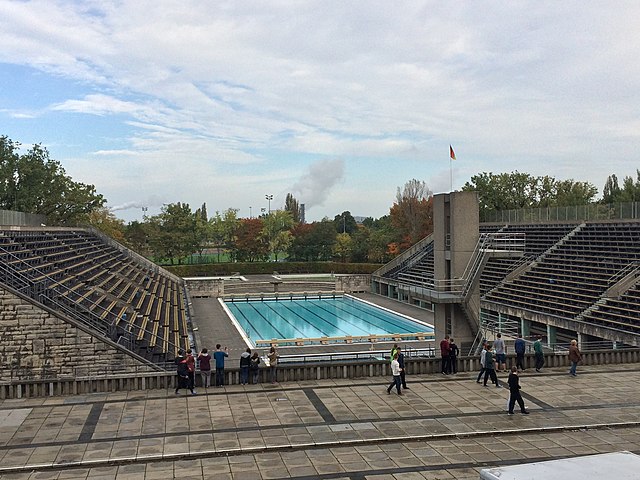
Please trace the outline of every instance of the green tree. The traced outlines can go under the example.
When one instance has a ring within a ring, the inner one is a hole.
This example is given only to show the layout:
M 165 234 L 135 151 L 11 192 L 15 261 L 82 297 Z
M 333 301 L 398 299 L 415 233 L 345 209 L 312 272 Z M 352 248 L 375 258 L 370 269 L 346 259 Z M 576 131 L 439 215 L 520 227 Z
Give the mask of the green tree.
M 335 215 L 334 220 L 335 228 L 337 233 L 347 233 L 352 234 L 358 229 L 357 223 L 354 218 L 349 211 L 344 211 L 339 215 Z
M 211 240 L 217 251 L 218 261 L 219 263 L 222 250 L 233 251 L 236 238 L 236 234 L 240 221 L 237 216 L 238 210 L 230 208 L 221 213 L 216 211 L 216 215 L 209 220 L 210 226 L 209 231 L 211 236 Z
M 233 250 L 233 256 L 238 261 L 246 261 L 250 262 L 257 261 L 266 261 L 269 256 L 269 244 L 263 233 L 264 226 L 262 218 L 255 218 L 251 219 L 241 219 L 236 232 L 236 238 Z
M 334 256 L 340 260 L 341 262 L 346 263 L 350 258 L 352 254 L 353 248 L 353 240 L 349 233 L 338 233 L 336 237 L 336 241 L 333 248 L 333 252 Z
M 614 173 L 607 178 L 603 189 L 603 193 L 602 204 L 610 204 L 617 203 L 620 196 L 621 190 L 619 186 L 617 177 Z
M 290 231 L 286 230 L 278 232 L 274 238 L 270 242 L 270 249 L 274 256 L 275 261 L 277 262 L 279 254 L 286 252 L 289 248 L 293 241 L 293 237 Z
M 368 261 L 368 255 L 370 239 L 372 232 L 372 228 L 361 225 L 350 236 L 352 240 L 350 259 L 351 262 L 362 263 Z
M 631 202 L 640 201 L 640 170 L 636 170 L 636 178 L 635 182 L 631 176 L 624 177 L 621 188 L 619 185 L 617 176 L 614 174 L 608 177 L 603 190 L 603 197 L 601 202 L 604 204 L 610 204 Z
M 0 208 L 45 215 L 49 223 L 55 225 L 70 225 L 88 221 L 90 212 L 105 205 L 106 201 L 103 196 L 96 193 L 94 186 L 73 181 L 66 173 L 60 163 L 50 158 L 47 149 L 37 144 L 23 154 L 19 154 L 20 144 L 12 141 L 5 136 L 0 136 Z
M 202 241 L 196 222 L 196 215 L 192 213 L 188 204 L 178 203 L 166 205 L 158 216 L 150 217 L 151 233 L 150 243 L 154 250 L 155 255 L 160 258 L 167 259 L 173 264 L 174 259 L 178 258 L 178 263 L 182 263 L 182 259 L 197 251 Z
M 124 221 L 117 218 L 107 207 L 99 207 L 88 213 L 88 224 L 117 241 L 121 243 L 125 243 L 125 232 Z
M 287 250 L 291 242 L 289 230 L 295 225 L 290 211 L 283 210 L 275 210 L 264 216 L 263 221 L 263 229 L 262 234 L 269 244 L 270 253 L 275 255 L 276 262 L 279 254 Z
M 210 243 L 212 236 L 212 224 L 208 221 L 207 214 L 206 203 L 203 204 L 195 213 L 195 221 L 194 236 L 199 241 L 198 248 L 198 252 L 202 255 L 204 250 Z
M 152 255 L 151 249 L 149 244 L 150 232 L 150 228 L 149 221 L 147 220 L 144 222 L 133 221 L 125 226 L 125 244 L 133 250 L 146 257 L 151 257 Z
M 462 188 L 463 191 L 477 191 L 479 196 L 481 215 L 490 210 L 503 210 L 544 207 L 585 205 L 591 203 L 597 193 L 597 189 L 591 184 L 587 182 L 577 182 L 572 179 L 560 181 L 550 176 L 537 177 L 515 171 L 517 172 L 496 174 L 484 172 L 473 176 Z
M 300 206 L 298 201 L 290 192 L 286 196 L 284 208 L 285 211 L 289 212 L 294 223 L 300 223 L 302 219 L 301 214 Z
M 289 249 L 289 256 L 291 260 L 304 261 L 327 261 L 332 258 L 333 250 L 336 240 L 337 233 L 335 230 L 333 221 L 325 219 L 322 221 L 309 224 L 299 224 L 293 227 L 292 232 L 294 238 Z
M 386 263 L 396 254 L 392 254 L 391 247 L 396 236 L 390 215 L 387 215 L 371 221 L 371 231 L 367 245 L 367 261 L 375 263 Z
M 640 170 L 636 170 L 636 178 L 635 183 L 631 176 L 626 176 L 623 181 L 623 185 L 621 195 L 620 202 L 629 202 L 640 201 Z

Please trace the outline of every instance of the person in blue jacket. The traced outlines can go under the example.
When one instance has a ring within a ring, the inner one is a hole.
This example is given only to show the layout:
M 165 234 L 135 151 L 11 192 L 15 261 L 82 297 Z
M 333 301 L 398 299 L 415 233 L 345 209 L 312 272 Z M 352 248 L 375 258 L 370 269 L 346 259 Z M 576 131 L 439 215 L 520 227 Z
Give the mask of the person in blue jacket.
M 224 367 L 225 357 L 228 357 L 227 349 L 226 345 L 223 350 L 220 344 L 216 344 L 216 350 L 213 355 L 215 360 L 216 368 L 216 374 L 215 383 L 216 387 L 222 387 L 224 384 Z
M 526 346 L 525 342 L 520 333 L 514 343 L 514 348 L 516 355 L 516 367 L 522 371 L 525 371 L 524 362 L 524 358 Z

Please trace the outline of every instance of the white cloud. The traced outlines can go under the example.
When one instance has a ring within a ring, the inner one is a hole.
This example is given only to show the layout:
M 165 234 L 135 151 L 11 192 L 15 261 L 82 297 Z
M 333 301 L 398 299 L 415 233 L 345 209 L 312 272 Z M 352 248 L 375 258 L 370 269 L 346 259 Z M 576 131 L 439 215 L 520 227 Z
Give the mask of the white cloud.
M 84 145 L 90 162 L 68 155 L 69 171 L 90 179 L 115 205 L 138 201 L 130 193 L 135 184 L 144 198 L 160 189 L 194 204 L 205 197 L 217 203 L 209 210 L 256 203 L 269 191 L 284 193 L 299 178 L 301 191 L 317 192 L 300 178 L 300 174 L 339 157 L 343 167 L 341 175 L 325 179 L 329 186 L 344 182 L 367 214 L 384 215 L 397 187 L 413 177 L 423 177 L 435 191 L 449 188 L 448 144 L 453 143 L 459 156 L 454 172 L 454 189 L 478 172 L 519 170 L 591 181 L 600 188 L 608 174 L 630 175 L 640 143 L 637 106 L 640 102 L 640 35 L 636 26 L 640 5 L 635 2 L 505 2 L 461 3 L 422 1 L 393 4 L 386 2 L 222 2 L 125 0 L 121 2 L 46 0 L 19 2 L 0 0 L 0 63 L 26 65 L 86 87 L 86 95 L 63 96 L 44 112 L 28 108 L 3 108 L 0 113 L 11 119 L 46 122 L 48 111 L 72 122 L 85 115 L 102 117 L 116 124 L 118 140 L 111 145 Z M 345 191 L 329 195 L 309 193 L 317 210 L 330 216 L 345 209 Z M 364 180 L 359 175 L 369 163 L 378 177 Z M 251 191 L 242 188 L 250 178 Z

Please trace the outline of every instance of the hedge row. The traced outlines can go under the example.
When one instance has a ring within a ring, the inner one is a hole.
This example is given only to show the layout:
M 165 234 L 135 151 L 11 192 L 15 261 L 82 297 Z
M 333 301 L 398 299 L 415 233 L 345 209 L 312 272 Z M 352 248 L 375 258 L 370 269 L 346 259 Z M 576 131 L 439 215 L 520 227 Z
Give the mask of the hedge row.
M 247 262 L 245 263 L 217 263 L 207 264 L 163 266 L 167 270 L 181 277 L 216 276 L 224 276 L 238 273 L 242 275 L 271 274 L 275 272 L 279 274 L 319 274 L 324 273 L 347 274 L 369 274 L 380 268 L 381 264 L 356 263 L 316 262 Z

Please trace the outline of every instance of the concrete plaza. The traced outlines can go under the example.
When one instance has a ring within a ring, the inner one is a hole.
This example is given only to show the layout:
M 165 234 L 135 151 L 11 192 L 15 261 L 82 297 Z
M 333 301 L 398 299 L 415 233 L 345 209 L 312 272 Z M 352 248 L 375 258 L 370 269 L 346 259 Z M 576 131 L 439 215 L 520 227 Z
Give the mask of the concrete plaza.
M 279 478 L 314 479 L 478 479 L 481 468 L 625 450 L 640 453 L 640 367 L 636 364 L 579 367 L 579 375 L 573 378 L 564 369 L 528 370 L 521 375 L 522 392 L 531 415 L 506 415 L 507 388 L 484 387 L 475 382 L 475 374 L 408 376 L 409 388 L 402 397 L 387 393 L 381 378 L 256 385 L 201 389 L 193 396 L 162 390 L 1 401 L 0 406 L 0 480 L 9 479 L 243 479 L 274 479 Z

